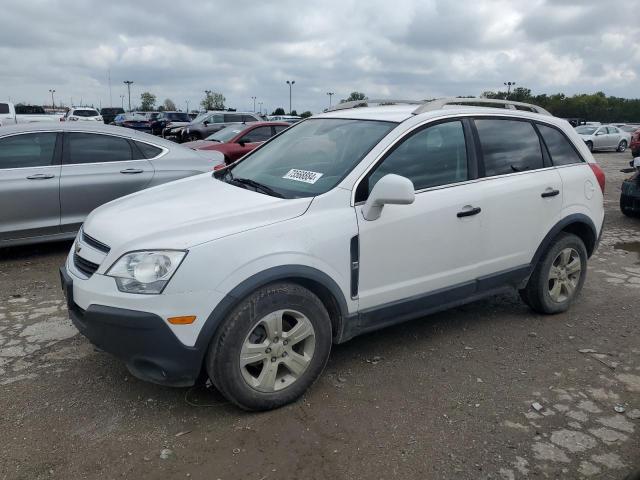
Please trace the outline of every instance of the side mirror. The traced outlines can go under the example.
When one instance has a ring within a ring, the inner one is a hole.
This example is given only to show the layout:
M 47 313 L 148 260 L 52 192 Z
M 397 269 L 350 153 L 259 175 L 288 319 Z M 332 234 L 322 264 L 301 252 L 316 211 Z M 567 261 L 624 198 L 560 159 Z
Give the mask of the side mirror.
M 246 138 L 242 138 L 237 142 L 241 147 L 245 147 L 246 142 L 247 144 Z
M 412 182 L 408 178 L 394 174 L 388 174 L 383 177 L 376 183 L 367 200 L 362 208 L 362 213 L 365 220 L 372 221 L 379 218 L 385 204 L 410 204 L 414 202 L 415 198 L 415 190 Z
M 604 132 L 600 131 L 596 133 L 596 136 L 599 136 L 604 135 Z

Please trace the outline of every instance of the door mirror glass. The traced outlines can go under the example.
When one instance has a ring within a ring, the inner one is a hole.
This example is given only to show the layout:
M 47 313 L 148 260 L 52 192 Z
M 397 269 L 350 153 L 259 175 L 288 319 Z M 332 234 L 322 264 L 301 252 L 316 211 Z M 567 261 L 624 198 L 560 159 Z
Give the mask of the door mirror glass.
M 385 204 L 410 204 L 414 202 L 415 196 L 414 184 L 408 178 L 393 174 L 388 174 L 383 177 L 376 183 L 371 192 L 362 209 L 363 217 L 367 220 L 371 221 L 379 218 Z

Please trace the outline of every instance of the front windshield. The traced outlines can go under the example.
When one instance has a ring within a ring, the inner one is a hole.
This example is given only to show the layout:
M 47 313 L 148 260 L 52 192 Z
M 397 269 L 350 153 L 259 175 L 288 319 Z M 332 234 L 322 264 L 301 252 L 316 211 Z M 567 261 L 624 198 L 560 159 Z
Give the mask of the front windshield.
M 261 184 L 288 198 L 317 196 L 334 188 L 371 149 L 390 131 L 395 127 L 397 123 L 380 121 L 341 119 L 310 119 L 291 127 L 248 156 L 234 167 L 227 177 L 248 179 Z
M 591 135 L 596 131 L 597 127 L 585 126 L 580 126 L 575 129 L 577 133 L 585 135 Z
M 221 143 L 225 143 L 229 141 L 241 132 L 243 130 L 237 125 L 233 125 L 228 127 L 227 127 L 220 130 L 205 138 L 205 140 L 212 141 L 216 141 Z

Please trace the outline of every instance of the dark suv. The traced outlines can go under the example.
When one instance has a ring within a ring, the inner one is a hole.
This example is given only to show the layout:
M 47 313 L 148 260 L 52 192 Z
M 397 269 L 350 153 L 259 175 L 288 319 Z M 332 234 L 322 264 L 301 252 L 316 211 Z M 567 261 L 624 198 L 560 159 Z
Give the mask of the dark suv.
M 170 111 L 165 111 L 157 114 L 155 118 L 151 118 L 151 133 L 155 135 L 161 135 L 163 131 L 170 123 L 175 125 L 175 126 L 188 124 L 192 120 L 186 112 Z
M 120 114 L 124 114 L 125 110 L 122 108 L 100 108 L 100 114 L 102 117 L 105 124 L 112 124 L 114 121 L 116 116 Z
M 256 113 L 248 112 L 237 112 L 215 111 L 201 115 L 183 128 L 181 139 L 183 141 L 193 141 L 203 139 L 227 126 L 231 124 L 257 122 L 262 120 Z

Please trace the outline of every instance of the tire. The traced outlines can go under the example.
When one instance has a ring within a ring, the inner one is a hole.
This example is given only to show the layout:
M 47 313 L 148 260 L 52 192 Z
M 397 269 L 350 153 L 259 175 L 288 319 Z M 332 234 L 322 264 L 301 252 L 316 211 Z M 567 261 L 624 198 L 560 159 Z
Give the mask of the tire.
M 538 262 L 525 288 L 520 293 L 521 297 L 534 311 L 545 314 L 554 314 L 566 311 L 581 291 L 586 277 L 587 267 L 587 252 L 583 241 L 574 234 L 562 233 L 555 240 Z M 551 277 L 552 265 L 556 276 L 555 280 Z
M 256 290 L 231 311 L 218 330 L 210 345 L 206 360 L 206 368 L 212 382 L 228 400 L 245 410 L 258 411 L 274 409 L 295 401 L 318 379 L 328 360 L 332 342 L 331 322 L 327 310 L 317 296 L 308 290 L 294 283 L 275 283 Z
M 590 152 L 591 152 L 595 151 L 593 149 L 593 142 L 589 141 L 587 141 L 586 144 Z
M 617 148 L 618 153 L 619 152 L 623 152 L 626 150 L 627 146 L 627 144 L 626 140 L 622 140 L 619 144 Z
M 624 201 L 623 196 L 621 196 L 620 201 L 620 209 L 623 214 L 628 217 L 637 217 L 638 215 L 636 212 L 625 205 L 626 202 Z

